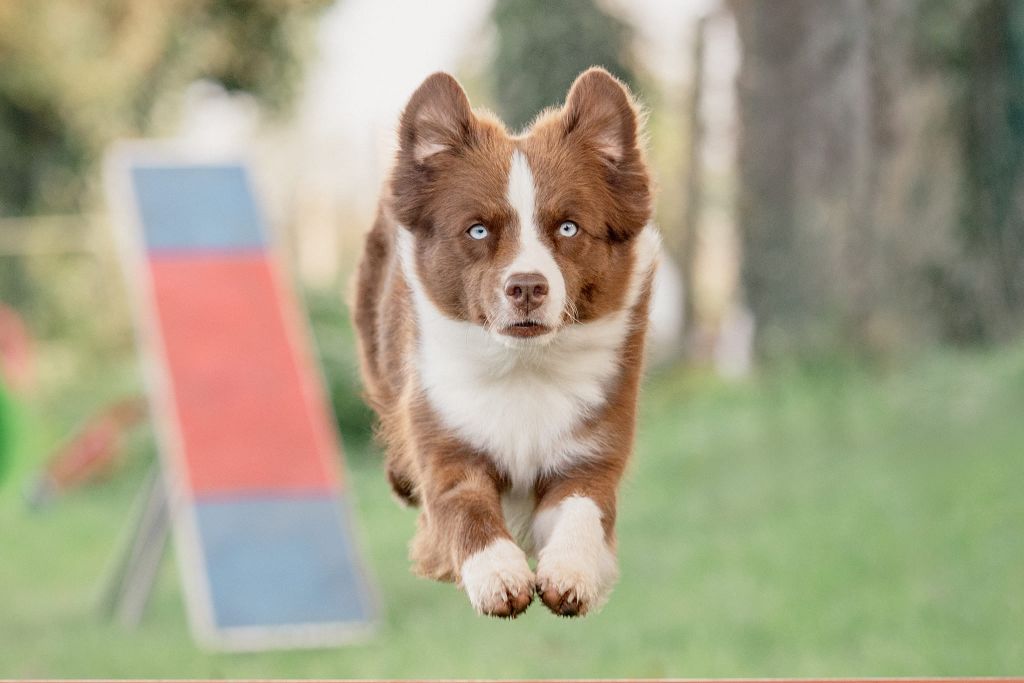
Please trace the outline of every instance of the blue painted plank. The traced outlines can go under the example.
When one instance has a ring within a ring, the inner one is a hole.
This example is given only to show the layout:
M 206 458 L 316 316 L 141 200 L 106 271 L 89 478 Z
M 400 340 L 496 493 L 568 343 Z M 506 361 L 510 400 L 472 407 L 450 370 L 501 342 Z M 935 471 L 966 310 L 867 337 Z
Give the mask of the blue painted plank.
M 261 496 L 239 499 L 199 500 L 196 505 L 200 538 L 212 595 L 215 625 L 220 628 L 366 621 L 372 618 L 368 589 L 359 568 L 343 511 L 334 496 L 304 497 L 281 497 Z
M 145 246 L 149 251 L 232 250 L 262 249 L 267 243 L 265 226 L 257 208 L 245 170 L 237 165 L 211 166 L 153 166 L 137 165 L 130 170 L 142 223 Z

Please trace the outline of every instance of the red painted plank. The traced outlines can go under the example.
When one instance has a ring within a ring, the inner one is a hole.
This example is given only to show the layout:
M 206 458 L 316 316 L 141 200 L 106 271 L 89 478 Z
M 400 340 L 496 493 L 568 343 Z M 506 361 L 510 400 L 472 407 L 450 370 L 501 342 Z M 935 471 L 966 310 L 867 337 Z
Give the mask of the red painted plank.
M 334 434 L 316 388 L 313 365 L 304 339 L 296 330 L 297 313 L 289 295 L 282 295 L 270 263 L 262 253 L 203 255 L 167 255 L 149 259 L 157 315 L 182 443 L 187 477 L 196 496 L 240 493 L 322 491 L 338 486 L 338 469 L 333 461 L 337 450 Z

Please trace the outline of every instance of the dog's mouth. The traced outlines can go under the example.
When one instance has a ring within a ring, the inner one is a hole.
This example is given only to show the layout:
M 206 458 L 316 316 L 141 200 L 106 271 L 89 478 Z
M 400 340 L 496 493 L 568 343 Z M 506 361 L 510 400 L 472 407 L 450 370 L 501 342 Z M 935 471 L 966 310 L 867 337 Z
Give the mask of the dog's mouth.
M 539 336 L 550 332 L 551 328 L 539 322 L 531 320 L 517 322 L 500 329 L 501 334 L 508 336 L 520 338 L 527 338 Z

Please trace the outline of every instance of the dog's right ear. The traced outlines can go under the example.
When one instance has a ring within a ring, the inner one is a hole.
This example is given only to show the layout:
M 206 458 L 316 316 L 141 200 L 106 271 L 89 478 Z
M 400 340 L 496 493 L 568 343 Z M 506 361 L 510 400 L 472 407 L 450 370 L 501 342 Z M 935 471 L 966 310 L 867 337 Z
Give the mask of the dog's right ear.
M 434 155 L 454 150 L 472 143 L 473 135 L 473 115 L 468 98 L 455 78 L 445 72 L 437 72 L 428 77 L 413 94 L 403 112 L 400 124 L 400 155 L 403 159 L 416 165 L 424 164 Z

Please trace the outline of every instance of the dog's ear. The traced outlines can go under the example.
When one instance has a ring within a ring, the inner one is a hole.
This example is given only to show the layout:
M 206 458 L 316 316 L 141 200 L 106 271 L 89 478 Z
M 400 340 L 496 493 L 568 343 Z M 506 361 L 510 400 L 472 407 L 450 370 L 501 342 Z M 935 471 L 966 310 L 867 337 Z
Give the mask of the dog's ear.
M 455 78 L 446 73 L 438 72 L 428 77 L 413 94 L 401 115 L 399 131 L 399 148 L 391 182 L 392 207 L 398 221 L 407 228 L 429 230 L 432 224 L 430 206 L 436 181 L 443 172 L 444 161 L 455 153 L 475 143 L 477 126 L 467 96 Z
M 626 86 L 601 67 L 592 67 L 580 75 L 571 86 L 562 113 L 565 135 L 587 145 L 602 157 L 608 163 L 614 165 L 629 161 L 639 153 L 639 113 Z
M 651 182 L 641 144 L 640 128 L 642 119 L 641 114 L 626 86 L 602 68 L 592 67 L 580 75 L 572 85 L 561 113 L 561 122 L 566 142 L 577 145 L 595 155 L 603 162 L 607 187 L 614 210 L 608 217 L 607 237 L 614 242 L 627 240 L 640 231 L 651 217 Z
M 473 115 L 468 98 L 455 78 L 445 72 L 437 72 L 428 77 L 413 94 L 403 112 L 400 124 L 400 155 L 407 161 L 420 165 L 436 154 L 454 150 L 472 143 L 473 133 Z

